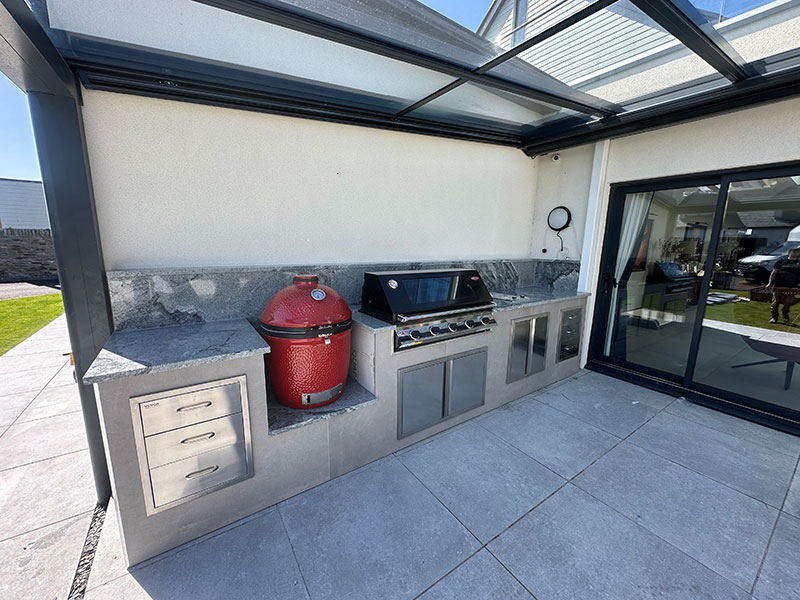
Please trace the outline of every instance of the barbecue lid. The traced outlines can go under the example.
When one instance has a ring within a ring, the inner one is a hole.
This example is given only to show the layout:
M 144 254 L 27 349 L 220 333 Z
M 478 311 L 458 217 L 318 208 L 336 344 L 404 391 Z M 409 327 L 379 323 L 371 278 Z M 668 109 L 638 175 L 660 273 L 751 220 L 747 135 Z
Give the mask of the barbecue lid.
M 449 270 L 426 270 L 367 272 L 364 277 L 361 312 L 392 323 L 400 322 L 403 317 L 434 312 L 457 310 L 473 307 L 484 307 L 492 303 L 492 298 L 480 274 L 475 269 L 453 269 Z
M 269 301 L 260 317 L 261 324 L 270 328 L 316 328 L 349 322 L 353 314 L 343 298 L 332 288 L 319 284 L 317 275 L 296 275 L 293 284 L 277 292 Z

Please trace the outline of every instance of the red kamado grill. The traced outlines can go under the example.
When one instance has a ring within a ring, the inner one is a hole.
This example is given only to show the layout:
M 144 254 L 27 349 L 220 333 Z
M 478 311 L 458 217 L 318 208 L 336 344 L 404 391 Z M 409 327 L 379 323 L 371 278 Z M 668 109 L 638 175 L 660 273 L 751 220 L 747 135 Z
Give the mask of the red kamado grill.
M 299 275 L 294 278 L 294 284 L 277 292 L 271 299 L 261 315 L 260 333 L 272 349 L 266 356 L 267 372 L 279 401 L 290 408 L 312 408 L 333 402 L 342 394 L 349 367 L 351 336 L 351 311 L 344 299 L 331 288 L 318 283 L 318 277 L 314 275 Z

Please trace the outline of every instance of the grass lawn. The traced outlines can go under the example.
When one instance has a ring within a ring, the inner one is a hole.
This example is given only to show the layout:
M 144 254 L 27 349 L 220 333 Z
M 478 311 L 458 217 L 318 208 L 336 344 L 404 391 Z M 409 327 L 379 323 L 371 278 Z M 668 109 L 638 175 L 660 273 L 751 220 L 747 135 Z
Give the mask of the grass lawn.
M 0 300 L 0 356 L 4 353 L 43 327 L 64 312 L 61 294 L 49 294 L 39 296 Z
M 705 318 L 731 323 L 756 327 L 771 330 L 795 333 L 800 333 L 800 303 L 792 307 L 791 314 L 792 325 L 787 325 L 780 322 L 776 324 L 769 323 L 771 316 L 770 302 L 738 301 L 729 303 L 707 306 L 705 310 Z M 733 293 L 749 299 L 749 291 L 737 291 L 713 289 L 710 292 Z

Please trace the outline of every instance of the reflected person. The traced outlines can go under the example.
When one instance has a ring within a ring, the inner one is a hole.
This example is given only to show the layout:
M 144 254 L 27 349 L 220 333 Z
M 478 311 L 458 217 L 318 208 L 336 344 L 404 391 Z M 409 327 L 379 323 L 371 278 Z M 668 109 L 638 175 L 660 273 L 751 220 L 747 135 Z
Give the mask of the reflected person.
M 770 323 L 777 323 L 779 316 L 779 308 L 782 308 L 784 323 L 790 324 L 790 307 L 799 301 L 796 296 L 800 290 L 797 286 L 800 286 L 800 245 L 788 250 L 788 257 L 779 259 L 775 264 L 768 281 L 767 290 L 772 291 L 771 318 Z

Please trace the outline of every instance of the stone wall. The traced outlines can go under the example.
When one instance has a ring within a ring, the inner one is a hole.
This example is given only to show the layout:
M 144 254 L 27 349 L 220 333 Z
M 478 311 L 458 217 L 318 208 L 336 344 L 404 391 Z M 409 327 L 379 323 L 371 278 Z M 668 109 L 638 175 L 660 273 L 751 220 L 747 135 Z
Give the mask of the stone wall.
M 30 281 L 55 279 L 58 277 L 53 242 L 50 230 L 44 229 L 0 229 L 0 282 Z

